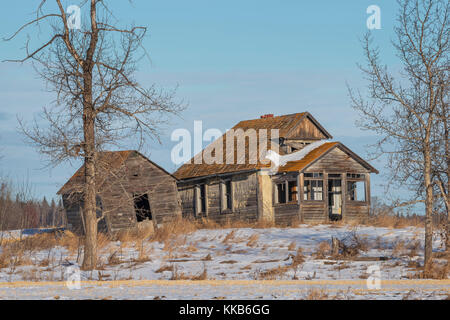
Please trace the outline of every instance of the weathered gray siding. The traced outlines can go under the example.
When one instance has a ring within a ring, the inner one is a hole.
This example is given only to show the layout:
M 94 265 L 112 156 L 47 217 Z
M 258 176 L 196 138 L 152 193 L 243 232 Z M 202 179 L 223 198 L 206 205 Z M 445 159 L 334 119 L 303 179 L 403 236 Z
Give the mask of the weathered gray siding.
M 135 226 L 137 221 L 134 205 L 133 194 L 148 194 L 149 202 L 153 220 L 156 223 L 164 223 L 181 215 L 181 201 L 177 190 L 176 179 L 138 153 L 134 151 L 125 161 L 123 165 L 118 169 L 109 174 L 100 187 L 98 194 L 99 199 L 101 199 L 101 209 L 105 217 L 105 223 L 108 231 L 114 231 Z M 83 206 L 81 198 L 70 203 L 67 201 L 64 203 L 69 223 L 74 231 L 82 230 L 82 219 L 79 208 Z M 68 197 L 68 195 L 63 195 L 63 199 Z M 101 215 L 100 211 L 97 215 Z
M 203 179 L 195 179 L 195 181 L 183 181 L 178 184 L 178 188 L 182 204 L 183 217 L 198 217 L 195 207 L 196 199 L 195 201 L 196 194 L 195 189 L 197 185 L 206 184 L 207 196 L 207 209 L 206 216 L 210 219 L 217 222 L 223 222 L 227 220 L 231 220 L 256 221 L 258 217 L 257 182 L 257 177 L 256 173 L 239 173 L 231 176 L 226 176 L 226 180 L 231 178 L 232 182 L 233 206 L 232 210 L 222 210 L 221 189 L 220 184 L 224 177 L 210 177 Z

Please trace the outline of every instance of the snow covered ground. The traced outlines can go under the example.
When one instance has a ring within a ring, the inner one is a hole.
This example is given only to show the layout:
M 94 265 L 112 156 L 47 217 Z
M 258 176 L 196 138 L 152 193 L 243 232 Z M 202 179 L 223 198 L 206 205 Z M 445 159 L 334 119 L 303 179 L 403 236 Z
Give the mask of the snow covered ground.
M 356 300 L 379 299 L 448 299 L 450 281 L 428 280 L 419 281 L 413 280 L 391 281 L 382 282 L 380 289 L 368 290 L 364 281 L 329 281 L 307 280 L 272 281 L 238 280 L 234 281 L 208 280 L 203 281 L 181 280 L 146 280 L 134 281 L 125 280 L 121 281 L 82 282 L 79 289 L 69 288 L 63 283 L 54 282 L 50 283 L 41 282 L 37 283 L 0 283 L 0 299 L 133 299 L 137 300 L 148 299 L 253 299 L 260 300 L 285 299 L 289 300 L 302 299 L 352 299 Z
M 163 243 L 146 241 L 126 242 L 111 242 L 101 248 L 100 253 L 101 268 L 92 272 L 78 271 L 77 252 L 69 252 L 66 248 L 58 247 L 29 253 L 31 264 L 0 269 L 0 299 L 29 298 L 114 298 L 151 299 L 155 298 L 178 299 L 208 299 L 219 298 L 266 299 L 329 298 L 333 299 L 420 298 L 442 299 L 450 296 L 450 280 L 432 281 L 418 281 L 416 263 L 423 261 L 423 230 L 412 227 L 395 229 L 360 226 L 356 227 L 327 225 L 308 226 L 303 224 L 299 228 L 235 229 L 201 229 L 187 235 L 179 235 Z M 347 239 L 355 234 L 368 247 L 354 258 L 331 259 L 323 242 L 330 242 L 331 237 Z M 81 281 L 81 290 L 71 290 L 65 286 L 67 278 L 76 280 L 78 276 Z M 437 235 L 434 240 L 434 249 L 440 251 L 441 241 Z M 17 281 L 40 281 L 41 283 L 21 283 Z M 381 280 L 380 287 L 374 287 L 377 278 Z M 367 287 L 367 278 L 372 285 Z M 322 250 L 317 249 L 322 242 Z M 298 254 L 299 247 L 302 253 Z

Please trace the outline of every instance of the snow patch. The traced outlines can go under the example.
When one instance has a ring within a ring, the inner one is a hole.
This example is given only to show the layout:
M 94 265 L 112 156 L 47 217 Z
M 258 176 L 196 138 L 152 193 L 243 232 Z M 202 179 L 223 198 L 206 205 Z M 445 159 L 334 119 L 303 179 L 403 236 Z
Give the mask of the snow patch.
M 276 152 L 272 150 L 269 150 L 265 158 L 270 160 L 273 164 L 271 171 L 278 171 L 278 167 L 283 166 L 290 161 L 297 161 L 301 160 L 308 154 L 315 149 L 326 143 L 330 141 L 326 140 L 319 140 L 321 141 L 314 142 L 306 146 L 302 149 L 296 152 L 290 154 L 284 155 L 280 155 Z

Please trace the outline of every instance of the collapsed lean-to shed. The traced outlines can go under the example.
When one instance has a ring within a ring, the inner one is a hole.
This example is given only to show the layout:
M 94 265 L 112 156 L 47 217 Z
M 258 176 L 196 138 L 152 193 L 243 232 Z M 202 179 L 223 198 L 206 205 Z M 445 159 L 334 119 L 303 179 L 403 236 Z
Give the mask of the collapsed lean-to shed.
M 115 152 L 99 152 L 97 156 L 97 168 L 96 185 L 98 190 L 97 197 L 97 215 L 100 219 L 99 226 L 99 231 L 113 232 L 120 229 L 134 227 L 137 223 L 148 220 L 158 224 L 163 223 L 181 215 L 180 199 L 177 192 L 176 178 L 137 151 L 117 151 Z M 78 233 L 84 233 L 84 224 L 82 212 L 83 204 L 84 166 L 82 166 L 57 193 L 62 197 L 69 228 Z
M 331 220 L 351 220 L 364 218 L 368 215 L 370 206 L 370 173 L 378 173 L 377 170 L 341 143 L 327 141 L 333 138 L 310 113 L 306 112 L 280 116 L 266 115 L 258 119 L 242 121 L 232 128 L 236 132 L 242 130 L 234 139 L 244 138 L 244 152 L 237 148 L 238 144 L 233 142 L 231 151 L 225 147 L 229 138 L 226 134 L 211 144 L 189 162 L 181 166 L 174 174 L 178 180 L 178 188 L 182 202 L 182 212 L 184 217 L 206 217 L 218 221 L 242 219 L 247 221 L 268 220 L 281 224 L 288 224 L 293 221 L 310 222 L 325 222 Z M 287 161 L 281 163 L 275 173 L 271 167 L 273 163 L 261 160 L 251 163 L 252 153 L 257 152 L 260 146 L 259 129 L 278 129 L 278 136 L 272 137 L 268 131 L 269 138 L 267 144 L 269 150 L 276 148 L 278 152 L 276 156 Z M 217 153 L 218 148 L 223 148 L 223 163 L 201 163 L 193 159 Z M 256 142 L 252 144 L 244 132 L 253 128 L 257 135 Z M 229 163 L 232 158 L 235 163 Z

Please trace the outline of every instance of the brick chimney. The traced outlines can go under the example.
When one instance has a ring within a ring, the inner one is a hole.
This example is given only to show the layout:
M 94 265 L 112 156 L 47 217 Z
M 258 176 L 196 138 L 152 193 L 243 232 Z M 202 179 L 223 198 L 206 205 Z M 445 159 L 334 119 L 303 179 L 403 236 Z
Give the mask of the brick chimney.
M 274 114 L 264 114 L 266 115 L 261 115 L 260 117 L 261 119 L 272 118 L 274 117 Z

